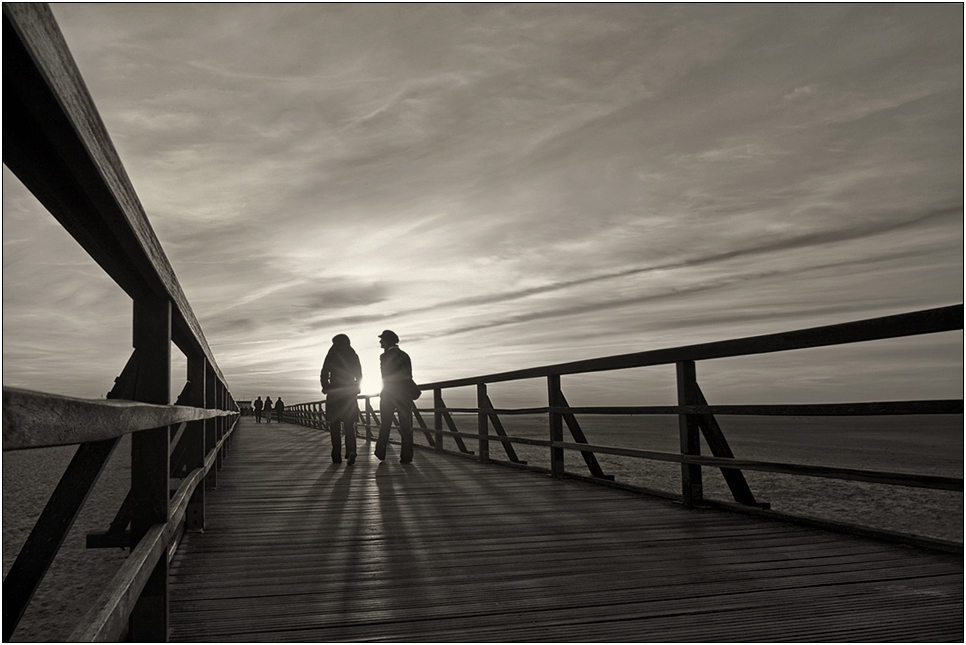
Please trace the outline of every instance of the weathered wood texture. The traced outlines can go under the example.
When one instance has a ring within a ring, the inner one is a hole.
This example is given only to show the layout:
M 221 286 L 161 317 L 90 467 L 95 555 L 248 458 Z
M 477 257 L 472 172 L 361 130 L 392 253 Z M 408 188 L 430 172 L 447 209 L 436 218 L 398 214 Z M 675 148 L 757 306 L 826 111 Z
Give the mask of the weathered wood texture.
M 207 410 L 195 407 L 158 405 L 115 399 L 100 400 L 80 399 L 14 388 L 3 387 L 3 451 L 11 450 L 76 444 L 115 438 L 137 431 L 190 421 L 230 415 L 235 413 L 221 410 Z
M 399 465 L 396 445 L 381 464 L 371 455 L 372 445 L 362 441 L 355 466 L 330 463 L 327 432 L 287 424 L 257 425 L 242 418 L 232 454 L 233 467 L 223 472 L 217 490 L 210 492 L 206 532 L 186 535 L 171 565 L 171 639 L 177 641 L 849 641 L 963 641 L 963 556 L 909 548 L 721 511 L 695 509 L 636 494 L 420 450 L 410 466 Z
M 158 563 L 170 559 L 170 545 L 175 541 L 190 510 L 192 497 L 198 488 L 203 488 L 207 472 L 213 468 L 226 436 L 218 443 L 212 446 L 202 465 L 188 474 L 170 500 L 169 509 L 170 520 L 166 523 L 153 525 L 133 549 L 131 554 L 109 585 L 69 638 L 69 642 L 119 642 L 128 626 L 129 618 L 149 582 Z

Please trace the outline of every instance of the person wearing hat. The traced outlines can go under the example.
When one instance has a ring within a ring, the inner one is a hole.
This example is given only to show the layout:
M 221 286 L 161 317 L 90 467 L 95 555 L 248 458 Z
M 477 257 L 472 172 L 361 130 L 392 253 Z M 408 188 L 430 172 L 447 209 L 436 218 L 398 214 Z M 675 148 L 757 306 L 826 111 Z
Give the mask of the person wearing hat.
M 361 364 L 357 354 L 351 346 L 349 337 L 344 334 L 339 334 L 332 338 L 332 345 L 325 358 L 320 376 L 322 390 L 327 396 L 325 402 L 325 416 L 329 427 L 332 449 L 331 455 L 333 463 L 341 463 L 341 434 L 345 435 L 345 454 L 349 465 L 354 464 L 357 452 L 355 426 L 359 416 L 357 397 L 360 391 L 360 382 L 362 378 Z
M 384 351 L 380 358 L 380 365 L 383 385 L 380 395 L 380 407 L 381 423 L 374 454 L 381 461 L 385 459 L 387 446 L 394 412 L 398 412 L 400 427 L 401 442 L 400 463 L 409 464 L 413 457 L 413 439 L 411 415 L 412 411 L 412 370 L 410 357 L 398 347 L 399 339 L 396 333 L 390 330 L 385 330 L 379 335 L 380 344 Z

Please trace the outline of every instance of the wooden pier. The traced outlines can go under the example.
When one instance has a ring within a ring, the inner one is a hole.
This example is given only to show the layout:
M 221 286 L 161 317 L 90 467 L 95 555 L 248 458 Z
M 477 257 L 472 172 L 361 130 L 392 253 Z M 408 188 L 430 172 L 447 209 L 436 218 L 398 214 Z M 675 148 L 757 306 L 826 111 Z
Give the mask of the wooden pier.
M 131 484 L 126 497 L 106 530 L 86 535 L 88 548 L 130 548 L 130 555 L 70 637 L 69 641 L 345 641 L 963 641 L 963 545 L 852 527 L 853 534 L 783 521 L 755 497 L 742 472 L 748 470 L 962 492 L 963 477 L 745 459 L 735 455 L 714 415 L 884 415 L 963 414 L 963 400 L 857 401 L 811 405 L 725 405 L 707 400 L 697 381 L 697 361 L 963 331 L 963 304 L 754 337 L 590 359 L 423 385 L 429 419 L 415 418 L 432 449 L 420 448 L 412 464 L 401 465 L 393 452 L 380 464 L 365 441 L 357 464 L 332 465 L 322 421 L 323 402 L 297 403 L 285 412 L 290 423 L 257 424 L 239 416 L 239 407 L 141 205 L 47 4 L 4 3 L 4 163 L 132 300 L 132 352 L 105 400 L 83 400 L 4 387 L 3 450 L 74 444 L 79 447 L 3 582 L 3 638 L 9 640 L 121 437 L 131 433 Z M 664 406 L 571 407 L 564 394 L 561 376 L 673 364 L 678 402 Z M 660 414 L 678 417 L 680 449 L 672 452 L 590 444 L 576 416 Z M 624 488 L 597 462 L 597 453 L 677 464 L 681 472 L 680 491 L 650 495 Z M 489 397 L 488 384 L 545 378 L 547 399 L 529 408 L 499 409 Z M 546 414 L 547 436 L 542 439 L 508 436 L 500 415 Z M 703 496 L 702 469 L 720 469 L 736 504 L 716 505 Z M 541 472 L 516 456 L 513 443 L 547 448 L 550 468 Z M 172 398 L 172 342 L 187 358 L 183 389 Z M 459 387 L 475 389 L 475 405 L 448 408 L 443 397 Z M 567 471 L 566 451 L 580 453 L 589 476 Z M 475 432 L 458 432 L 455 413 L 473 414 Z M 366 423 L 376 418 L 368 396 L 362 396 Z M 509 462 L 493 463 L 502 451 Z
M 963 555 L 928 551 L 716 510 L 690 509 L 671 501 L 422 450 L 411 465 L 401 465 L 392 445 L 385 462 L 377 461 L 368 442 L 360 441 L 360 459 L 352 466 L 330 463 L 327 432 L 289 424 L 258 424 L 244 417 L 236 431 L 229 467 L 220 474 L 218 489 L 209 491 L 205 532 L 185 534 L 170 567 L 170 638 L 174 641 L 840 641 L 963 641 Z

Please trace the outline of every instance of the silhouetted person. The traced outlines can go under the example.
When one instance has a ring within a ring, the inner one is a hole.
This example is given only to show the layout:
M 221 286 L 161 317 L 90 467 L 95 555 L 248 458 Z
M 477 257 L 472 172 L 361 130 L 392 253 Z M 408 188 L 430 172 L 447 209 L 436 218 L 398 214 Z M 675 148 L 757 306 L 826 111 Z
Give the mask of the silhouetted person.
M 411 418 L 413 399 L 413 387 L 411 361 L 409 356 L 398 347 L 399 338 L 392 330 L 384 330 L 380 336 L 380 345 L 385 351 L 380 357 L 380 364 L 383 386 L 380 395 L 380 403 L 381 425 L 374 453 L 380 461 L 385 459 L 387 446 L 394 412 L 398 412 L 401 440 L 400 463 L 409 464 L 413 457 L 413 438 Z
M 272 414 L 273 408 L 272 401 L 270 397 L 266 397 L 264 408 L 267 423 L 271 423 Z
M 277 422 L 281 424 L 284 411 L 284 404 L 280 396 L 276 401 L 274 406 Z
M 260 423 L 262 414 L 263 406 L 263 402 L 259 396 L 253 403 L 253 408 L 255 417 L 257 423 Z
M 350 465 L 355 462 L 357 452 L 355 426 L 359 416 L 357 397 L 360 391 L 360 383 L 362 376 L 361 363 L 346 334 L 339 334 L 332 338 L 332 344 L 325 358 L 320 375 L 322 392 L 326 394 L 325 407 L 325 417 L 329 426 L 332 448 L 331 456 L 334 463 L 341 463 L 341 435 L 345 434 L 345 456 Z

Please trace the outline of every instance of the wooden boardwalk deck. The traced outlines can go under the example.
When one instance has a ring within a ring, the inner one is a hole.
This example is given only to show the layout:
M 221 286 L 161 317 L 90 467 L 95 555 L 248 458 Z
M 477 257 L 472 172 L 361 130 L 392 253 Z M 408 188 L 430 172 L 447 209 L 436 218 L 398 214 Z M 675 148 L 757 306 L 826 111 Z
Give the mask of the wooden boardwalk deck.
M 398 463 L 398 446 L 391 446 L 386 462 L 379 463 L 364 440 L 356 465 L 331 464 L 326 433 L 288 424 L 257 425 L 248 417 L 241 422 L 217 489 L 208 492 L 207 531 L 186 536 L 171 566 L 170 612 L 172 641 L 704 641 L 963 641 L 963 556 L 931 552 L 714 510 L 690 510 L 673 503 L 628 492 L 417 450 L 412 465 Z

